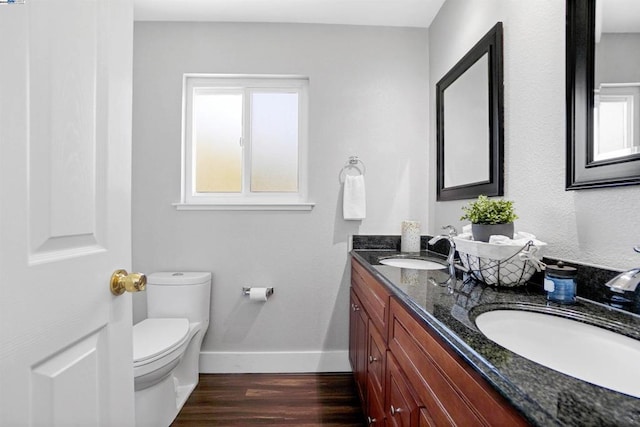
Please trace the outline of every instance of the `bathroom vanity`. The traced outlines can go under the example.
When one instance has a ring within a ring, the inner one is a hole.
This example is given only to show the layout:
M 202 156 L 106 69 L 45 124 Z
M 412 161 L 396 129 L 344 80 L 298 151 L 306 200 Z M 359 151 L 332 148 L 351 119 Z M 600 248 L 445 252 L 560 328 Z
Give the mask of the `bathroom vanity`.
M 350 306 L 350 359 L 364 411 L 370 425 L 405 426 L 481 425 L 640 425 L 640 399 L 585 382 L 530 361 L 496 344 L 484 336 L 474 324 L 474 317 L 486 307 L 514 304 L 549 307 L 544 296 L 537 288 L 526 286 L 510 289 L 489 287 L 476 282 L 459 280 L 451 287 L 435 286 L 433 281 L 443 283 L 447 277 L 447 270 L 410 270 L 380 264 L 380 257 L 398 255 L 396 251 L 372 250 L 353 250 L 352 255 Z M 575 306 L 553 308 L 583 314 L 619 325 L 633 338 L 640 339 L 640 318 L 581 299 Z M 606 369 L 637 370 L 637 361 L 630 361 L 628 366 L 611 366 Z

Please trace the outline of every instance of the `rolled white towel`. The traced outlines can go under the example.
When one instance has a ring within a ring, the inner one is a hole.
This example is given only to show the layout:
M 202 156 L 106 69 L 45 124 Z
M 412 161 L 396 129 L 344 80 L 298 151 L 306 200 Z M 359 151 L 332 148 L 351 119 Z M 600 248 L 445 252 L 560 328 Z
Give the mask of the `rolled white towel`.
M 494 235 L 490 236 L 488 243 L 493 244 L 509 245 L 518 246 L 523 246 L 530 242 L 536 245 L 543 243 L 536 239 L 535 235 L 525 232 L 516 232 L 513 239 L 510 239 L 509 237 L 501 235 Z
M 495 244 L 513 244 L 513 239 L 503 235 L 490 235 L 488 243 Z

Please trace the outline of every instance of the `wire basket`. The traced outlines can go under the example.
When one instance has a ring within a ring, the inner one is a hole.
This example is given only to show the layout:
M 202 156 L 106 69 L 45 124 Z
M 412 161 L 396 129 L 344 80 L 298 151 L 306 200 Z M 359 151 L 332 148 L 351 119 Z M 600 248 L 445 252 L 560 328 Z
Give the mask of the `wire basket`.
M 541 261 L 543 251 L 547 243 L 531 240 L 522 246 L 516 245 L 494 244 L 474 241 L 467 238 L 453 237 L 463 266 L 468 269 L 470 275 L 477 280 L 493 286 L 513 287 L 523 285 L 530 279 L 535 272 L 540 270 L 543 265 Z

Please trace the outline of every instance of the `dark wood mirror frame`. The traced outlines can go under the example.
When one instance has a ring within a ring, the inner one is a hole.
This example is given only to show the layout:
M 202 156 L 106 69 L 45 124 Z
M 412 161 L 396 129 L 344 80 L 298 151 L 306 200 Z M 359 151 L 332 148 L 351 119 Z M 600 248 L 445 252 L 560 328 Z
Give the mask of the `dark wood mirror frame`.
M 566 102 L 567 126 L 566 189 L 572 190 L 640 184 L 640 155 L 636 154 L 604 161 L 593 161 L 594 134 L 593 130 L 595 42 L 595 27 L 596 11 L 595 0 L 567 0 L 566 7 L 567 14 L 566 39 Z
M 437 159 L 437 200 L 442 201 L 466 199 L 474 198 L 481 194 L 489 196 L 502 196 L 504 192 L 504 178 L 503 167 L 504 160 L 503 93 L 503 27 L 502 22 L 498 22 L 436 85 Z M 446 141 L 444 133 L 444 106 L 445 100 L 444 91 L 485 54 L 488 54 L 488 67 L 489 115 L 488 119 L 489 131 L 489 176 L 487 181 L 460 185 L 453 187 L 445 187 L 445 159 L 444 150 Z

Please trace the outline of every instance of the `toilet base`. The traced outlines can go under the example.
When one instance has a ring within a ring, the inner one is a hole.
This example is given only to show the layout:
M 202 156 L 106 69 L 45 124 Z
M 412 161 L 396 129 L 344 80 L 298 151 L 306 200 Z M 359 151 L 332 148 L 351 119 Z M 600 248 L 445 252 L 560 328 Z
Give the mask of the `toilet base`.
M 169 375 L 159 383 L 149 388 L 135 392 L 136 427 L 169 427 L 176 417 L 191 393 L 195 389 L 195 384 L 179 386 L 177 380 L 173 375 Z
M 170 366 L 171 372 L 163 379 L 147 388 L 135 390 L 136 427 L 169 427 L 198 383 L 199 379 L 199 352 L 204 333 L 201 329 L 201 324 L 195 323 L 190 326 L 192 336 L 185 350 L 177 365 Z M 163 371 L 167 368 L 163 366 Z
M 190 385 L 178 386 L 176 390 L 176 404 L 179 412 L 182 408 L 193 391 L 197 385 L 191 383 Z

